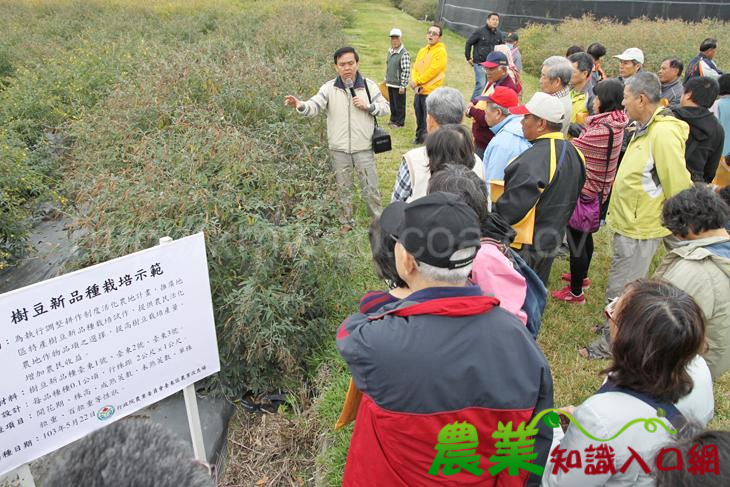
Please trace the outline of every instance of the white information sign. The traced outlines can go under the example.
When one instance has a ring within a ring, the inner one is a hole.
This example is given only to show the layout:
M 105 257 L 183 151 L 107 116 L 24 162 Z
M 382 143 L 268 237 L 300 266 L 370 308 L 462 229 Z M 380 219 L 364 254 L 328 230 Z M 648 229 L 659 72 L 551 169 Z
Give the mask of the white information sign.
M 220 370 L 205 249 L 204 235 L 200 233 L 1 295 L 0 297 L 0 476 L 176 392 Z

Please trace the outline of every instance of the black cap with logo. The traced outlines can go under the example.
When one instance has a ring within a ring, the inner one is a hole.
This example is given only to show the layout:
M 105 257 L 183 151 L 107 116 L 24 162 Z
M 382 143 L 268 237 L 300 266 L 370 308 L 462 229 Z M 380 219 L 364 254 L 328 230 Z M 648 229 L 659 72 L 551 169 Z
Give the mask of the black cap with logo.
M 480 246 L 480 230 L 477 213 L 455 195 L 443 192 L 436 192 L 415 200 L 410 203 L 398 202 L 391 203 L 382 213 L 380 222 L 382 230 L 394 236 L 416 260 L 436 267 L 452 269 L 461 268 L 472 263 Z M 456 251 L 467 248 L 475 248 L 474 253 L 468 258 L 457 260 L 449 260 Z

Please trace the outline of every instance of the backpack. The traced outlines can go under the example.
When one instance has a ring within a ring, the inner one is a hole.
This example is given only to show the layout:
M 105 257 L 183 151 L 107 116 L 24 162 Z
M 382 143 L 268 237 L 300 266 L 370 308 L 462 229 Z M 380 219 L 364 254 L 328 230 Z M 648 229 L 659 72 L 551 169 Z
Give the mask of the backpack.
M 510 253 L 508 257 L 515 263 L 515 268 L 525 279 L 527 287 L 525 301 L 522 309 L 527 315 L 527 329 L 535 339 L 540 331 L 542 317 L 547 301 L 547 289 L 540 278 L 535 272 L 514 249 L 509 248 Z

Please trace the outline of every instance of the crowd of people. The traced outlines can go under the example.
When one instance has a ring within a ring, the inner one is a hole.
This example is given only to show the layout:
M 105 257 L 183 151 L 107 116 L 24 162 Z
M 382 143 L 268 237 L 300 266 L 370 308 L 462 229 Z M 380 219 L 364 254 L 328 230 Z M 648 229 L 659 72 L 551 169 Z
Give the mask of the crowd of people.
M 642 48 L 633 46 L 614 56 L 619 62 L 619 77 L 609 77 L 600 64 L 609 49 L 598 42 L 546 58 L 541 67 L 538 92 L 522 104 L 522 57 L 517 33 L 502 33 L 495 12 L 465 42 L 465 58 L 474 71 L 474 89 L 467 101 L 459 91 L 445 85 L 448 60 L 441 25 L 431 24 L 413 63 L 397 28 L 391 30 L 384 82 L 389 100 L 358 71 L 359 56 L 352 47 L 340 48 L 333 57 L 337 75 L 306 102 L 287 95 L 285 103 L 307 117 L 326 112 L 330 151 L 340 194 L 344 229 L 352 228 L 351 187 L 355 167 L 373 220 L 370 233 L 375 268 L 389 289 L 369 292 L 361 300 L 359 312 L 348 317 L 337 330 L 337 348 L 351 370 L 352 379 L 339 425 L 356 420 L 345 469 L 344 485 L 434 485 L 434 444 L 445 424 L 468 421 L 485 441 L 479 447 L 482 469 L 495 465 L 497 449 L 489 440 L 500 425 L 526 423 L 554 404 L 550 365 L 536 342 L 547 298 L 567 306 L 586 304 L 595 233 L 604 225 L 611 234 L 611 262 L 604 296 L 591 298 L 606 302 L 606 320 L 595 327 L 596 340 L 577 351 L 583 358 L 610 360 L 603 383 L 582 405 L 562 408 L 586 429 L 610 438 L 633 419 L 667 413 L 660 421 L 677 428 L 677 438 L 715 438 L 727 458 L 727 433 L 700 432 L 714 415 L 713 383 L 730 370 L 730 169 L 730 77 L 715 64 L 716 40 L 703 39 L 697 55 L 685 65 L 677 56 L 661 60 L 658 74 L 646 70 Z M 651 433 L 637 425 L 608 443 L 611 465 L 596 474 L 551 468 L 557 452 L 588 449 L 594 441 L 572 424 L 565 430 L 540 423 L 531 431 L 535 452 L 527 463 L 546 467 L 543 476 L 527 467 L 517 477 L 505 470 L 495 474 L 498 485 L 689 485 L 710 485 L 674 469 L 663 469 L 658 476 L 633 460 L 635 455 L 651 460 L 672 439 L 668 433 Z M 389 115 L 392 129 L 404 127 L 407 90 L 411 89 L 416 120 L 415 147 L 403 155 L 389 205 L 381 211 L 371 140 L 377 116 Z M 553 261 L 565 246 L 571 271 L 561 276 L 564 287 L 548 292 Z M 456 485 L 480 485 L 473 459 L 450 471 Z M 655 255 L 662 244 L 668 251 L 652 277 L 647 278 Z M 462 122 L 471 118 L 471 133 Z

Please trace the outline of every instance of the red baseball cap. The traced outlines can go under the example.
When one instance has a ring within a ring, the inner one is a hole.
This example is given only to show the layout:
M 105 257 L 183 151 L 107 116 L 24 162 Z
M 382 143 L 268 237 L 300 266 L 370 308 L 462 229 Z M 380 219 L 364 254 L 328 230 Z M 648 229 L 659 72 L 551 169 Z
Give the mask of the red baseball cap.
M 519 103 L 518 95 L 513 89 L 502 86 L 496 86 L 491 94 L 483 97 L 479 97 L 479 99 L 483 99 L 505 108 L 516 107 Z

